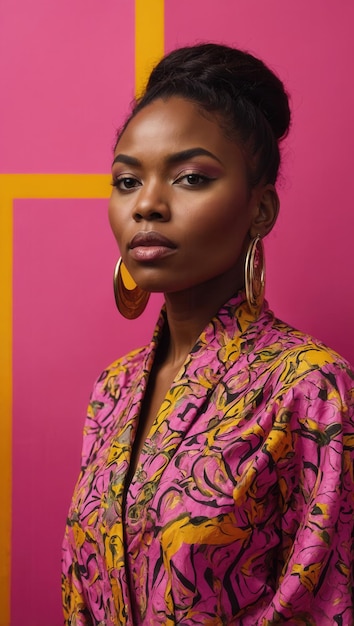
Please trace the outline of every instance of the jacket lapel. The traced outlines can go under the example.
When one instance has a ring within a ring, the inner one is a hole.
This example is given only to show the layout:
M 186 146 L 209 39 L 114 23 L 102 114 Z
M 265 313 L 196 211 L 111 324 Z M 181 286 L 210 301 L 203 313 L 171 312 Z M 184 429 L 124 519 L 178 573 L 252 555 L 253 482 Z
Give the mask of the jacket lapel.
M 208 324 L 200 336 L 177 375 L 162 404 L 142 449 L 137 468 L 127 495 L 127 508 L 135 503 L 141 487 L 147 492 L 143 498 L 145 503 L 155 492 L 164 470 L 195 421 L 208 405 L 210 396 L 231 365 L 239 358 L 243 346 L 248 344 L 253 334 L 252 326 L 257 328 L 244 300 L 243 293 L 228 302 Z M 163 322 L 156 329 L 150 352 L 144 367 L 144 382 L 139 397 L 139 404 L 135 407 L 140 410 L 157 347 L 163 328 Z

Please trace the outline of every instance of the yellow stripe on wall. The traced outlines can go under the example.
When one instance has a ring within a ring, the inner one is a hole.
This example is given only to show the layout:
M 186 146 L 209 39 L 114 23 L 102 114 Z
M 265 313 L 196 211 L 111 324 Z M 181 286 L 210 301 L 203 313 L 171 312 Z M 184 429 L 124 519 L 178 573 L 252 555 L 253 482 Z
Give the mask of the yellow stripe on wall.
M 0 600 L 0 626 L 8 626 L 10 618 L 10 564 L 11 542 L 11 482 L 12 440 L 11 436 L 12 426 L 12 239 L 12 199 L 2 187 L 2 177 L 0 177 L 0 292 L 1 301 L 0 312 L 0 457 L 1 461 L 0 482 Z
M 13 230 L 13 200 L 34 198 L 43 199 L 64 199 L 107 198 L 110 193 L 110 177 L 105 175 L 66 175 L 0 174 L 0 292 L 1 296 L 0 317 L 0 457 L 1 461 L 0 482 L 0 620 L 0 626 L 10 626 L 10 588 L 11 566 L 11 494 L 12 480 L 11 475 L 12 463 L 12 288 Z
M 138 97 L 142 94 L 150 72 L 152 68 L 160 59 L 164 53 L 164 0 L 135 0 L 135 90 Z

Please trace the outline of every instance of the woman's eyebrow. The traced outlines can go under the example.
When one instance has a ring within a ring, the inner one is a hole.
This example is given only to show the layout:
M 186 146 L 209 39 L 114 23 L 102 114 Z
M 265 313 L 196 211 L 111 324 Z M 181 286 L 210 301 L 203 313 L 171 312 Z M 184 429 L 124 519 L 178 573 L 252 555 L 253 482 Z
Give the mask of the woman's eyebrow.
M 181 151 L 171 155 L 167 159 L 167 163 L 175 163 L 182 162 L 194 157 L 199 156 L 207 156 L 217 161 L 222 164 L 219 158 L 211 152 L 203 148 L 199 147 L 195 147 Z
M 112 165 L 112 166 L 117 162 L 133 166 L 140 166 L 141 162 L 136 158 L 128 155 L 122 154 L 118 154 L 114 159 Z
M 179 163 L 187 160 L 194 157 L 199 156 L 207 156 L 213 159 L 222 164 L 220 160 L 216 155 L 209 151 L 203 148 L 199 147 L 195 147 L 178 152 L 168 156 L 166 160 L 169 164 Z M 140 160 L 134 157 L 121 153 L 116 156 L 113 161 L 112 165 L 118 162 L 126 165 L 137 166 L 141 166 L 142 164 Z

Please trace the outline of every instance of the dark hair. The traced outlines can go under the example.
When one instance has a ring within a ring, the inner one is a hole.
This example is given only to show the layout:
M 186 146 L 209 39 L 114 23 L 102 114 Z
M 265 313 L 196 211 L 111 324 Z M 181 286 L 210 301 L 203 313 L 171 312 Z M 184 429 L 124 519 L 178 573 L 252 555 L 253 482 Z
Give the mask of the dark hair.
M 253 186 L 262 180 L 272 183 L 276 181 L 280 162 L 279 141 L 287 135 L 290 123 L 290 113 L 288 97 L 281 81 L 262 61 L 243 51 L 219 44 L 208 43 L 176 49 L 162 59 L 153 70 L 149 78 L 145 91 L 140 99 L 135 101 L 132 112 L 118 137 L 122 134 L 132 118 L 146 106 L 159 98 L 166 99 L 173 96 L 179 96 L 194 102 L 204 110 L 218 115 L 220 124 L 229 137 L 240 139 L 247 149 L 252 161 L 250 168 L 250 185 Z

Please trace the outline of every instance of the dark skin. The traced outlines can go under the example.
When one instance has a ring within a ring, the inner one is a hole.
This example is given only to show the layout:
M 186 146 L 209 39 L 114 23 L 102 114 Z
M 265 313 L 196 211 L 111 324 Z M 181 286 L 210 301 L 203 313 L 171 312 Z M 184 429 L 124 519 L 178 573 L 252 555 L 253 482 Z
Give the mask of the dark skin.
M 151 292 L 164 292 L 168 324 L 151 372 L 142 408 L 131 461 L 130 479 L 135 472 L 143 445 L 169 388 L 204 327 L 224 303 L 244 285 L 244 259 L 250 241 L 258 234 L 263 237 L 269 233 L 278 217 L 279 201 L 274 186 L 263 181 L 250 190 L 248 180 L 249 158 L 244 147 L 226 137 L 216 117 L 200 111 L 194 103 L 178 97 L 173 97 L 167 100 L 157 100 L 143 109 L 131 120 L 117 144 L 112 169 L 114 187 L 109 207 L 109 219 L 126 267 L 140 287 Z M 137 233 L 144 235 L 150 231 L 167 238 L 169 245 L 134 246 L 133 240 Z

